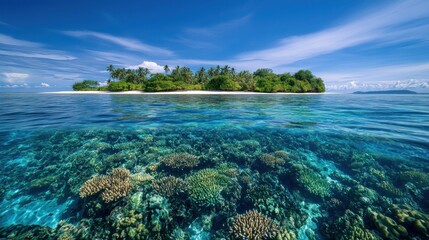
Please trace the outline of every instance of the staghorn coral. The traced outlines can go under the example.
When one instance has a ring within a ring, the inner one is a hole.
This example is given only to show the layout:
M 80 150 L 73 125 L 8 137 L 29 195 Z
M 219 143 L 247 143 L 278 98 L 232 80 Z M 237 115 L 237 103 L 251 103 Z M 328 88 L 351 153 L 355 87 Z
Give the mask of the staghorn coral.
M 104 176 L 96 176 L 86 181 L 81 187 L 79 191 L 79 194 L 82 199 L 95 194 L 101 192 L 101 199 L 107 203 L 118 200 L 120 198 L 125 196 L 131 191 L 132 187 L 130 180 L 130 173 L 127 169 L 123 168 L 117 168 L 112 170 L 111 174 Z
M 172 154 L 164 157 L 159 160 L 162 163 L 166 166 L 172 169 L 181 170 L 188 168 L 192 168 L 198 166 L 200 162 L 200 159 L 196 156 L 186 153 L 175 153 L 177 154 Z
M 213 169 L 203 169 L 194 174 L 187 179 L 188 185 L 188 191 L 190 195 L 192 201 L 196 203 L 201 206 L 214 206 L 223 199 L 221 195 L 222 190 L 228 185 L 228 177 L 219 173 L 219 172 Z
M 185 191 L 187 189 L 187 185 L 181 178 L 177 178 L 172 176 L 168 176 L 170 177 L 165 177 L 158 180 L 156 180 L 152 182 L 152 186 L 156 192 L 165 197 L 170 197 L 178 194 Z
M 242 239 L 251 240 L 262 240 L 275 239 L 281 232 L 278 226 L 269 218 L 260 213 L 255 210 L 246 212 L 245 214 L 240 214 L 235 217 L 230 228 L 230 235 L 231 239 L 236 240 Z
M 279 166 L 281 166 L 285 164 L 285 160 L 281 159 L 283 158 L 276 157 L 270 154 L 264 154 L 259 157 L 259 158 L 263 165 L 270 168 L 275 168 Z

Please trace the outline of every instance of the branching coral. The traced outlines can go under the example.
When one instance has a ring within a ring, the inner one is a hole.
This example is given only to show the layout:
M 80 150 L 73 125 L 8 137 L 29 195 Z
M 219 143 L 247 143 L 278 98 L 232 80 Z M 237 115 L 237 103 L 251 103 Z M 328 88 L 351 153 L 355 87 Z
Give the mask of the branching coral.
M 160 162 L 164 164 L 166 166 L 173 169 L 182 170 L 188 168 L 192 168 L 198 166 L 200 162 L 200 159 L 196 156 L 186 153 L 177 153 L 179 154 L 174 154 L 166 156 L 160 159 Z
M 262 240 L 275 239 L 277 235 L 281 232 L 278 226 L 269 218 L 260 213 L 255 210 L 249 211 L 244 214 L 237 215 L 234 219 L 230 228 L 230 235 L 231 239 L 237 240 L 241 239 L 252 240 Z
M 312 194 L 317 196 L 324 197 L 329 196 L 331 193 L 330 185 L 328 181 L 313 170 L 309 168 L 304 165 L 297 164 L 293 166 L 293 167 L 295 171 L 296 177 L 299 184 L 302 187 L 308 192 Z
M 223 199 L 221 195 L 221 191 L 227 186 L 228 182 L 228 177 L 219 173 L 219 172 L 213 169 L 204 169 L 191 176 L 187 179 L 188 185 L 188 191 L 190 195 L 191 199 L 199 205 L 204 206 L 214 206 Z
M 168 176 L 170 177 L 165 177 L 158 180 L 156 180 L 152 182 L 152 186 L 156 192 L 165 197 L 170 197 L 185 191 L 187 189 L 187 185 L 181 178 L 177 178 L 172 176 Z
M 259 158 L 263 165 L 264 165 L 270 168 L 273 168 L 284 165 L 286 161 L 281 158 L 274 156 L 270 154 L 264 154 L 259 157 Z
M 84 198 L 95 194 L 101 192 L 101 199 L 107 203 L 118 200 L 120 198 L 125 196 L 131 191 L 132 187 L 130 180 L 130 173 L 127 169 L 123 168 L 117 168 L 112 170 L 111 174 L 104 176 L 96 176 L 90 179 L 83 184 L 80 189 L 79 194 L 81 198 Z

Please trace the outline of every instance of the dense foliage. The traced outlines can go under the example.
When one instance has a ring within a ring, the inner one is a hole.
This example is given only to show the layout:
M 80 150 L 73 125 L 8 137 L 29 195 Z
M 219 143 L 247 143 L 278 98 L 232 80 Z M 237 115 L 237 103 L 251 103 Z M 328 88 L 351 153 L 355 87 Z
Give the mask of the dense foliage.
M 99 88 L 99 83 L 97 81 L 93 80 L 85 80 L 81 82 L 74 83 L 73 86 L 72 85 L 74 91 L 81 91 L 96 90 Z
M 220 67 L 219 65 L 214 68 L 212 67 L 207 70 L 203 67 L 194 73 L 187 67 L 181 67 L 177 66 L 171 71 L 167 64 L 164 68 L 165 74 L 159 73 L 151 74 L 149 69 L 145 68 L 132 69 L 116 68 L 111 65 L 106 68 L 110 73 L 110 78 L 108 81 L 108 86 L 101 89 L 96 81 L 87 80 L 73 84 L 73 89 L 77 91 L 86 90 L 103 90 L 116 91 L 143 90 L 149 92 L 187 90 L 210 90 L 233 91 L 281 92 L 292 92 L 296 93 L 317 92 L 325 92 L 325 87 L 322 79 L 314 76 L 309 70 L 300 70 L 293 75 L 289 73 L 280 74 L 276 74 L 270 69 L 264 68 L 256 70 L 253 74 L 248 71 L 242 71 L 237 73 L 235 69 L 228 66 Z

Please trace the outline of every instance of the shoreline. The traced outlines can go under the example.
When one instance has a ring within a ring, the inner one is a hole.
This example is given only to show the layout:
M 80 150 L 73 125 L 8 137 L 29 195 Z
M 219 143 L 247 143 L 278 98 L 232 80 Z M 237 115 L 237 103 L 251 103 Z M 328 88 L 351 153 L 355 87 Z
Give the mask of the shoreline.
M 285 92 L 273 93 L 253 92 L 237 91 L 208 91 L 197 90 L 193 91 L 182 91 L 160 92 L 153 92 L 131 91 L 116 92 L 102 91 L 66 91 L 44 92 L 40 92 L 43 94 L 89 94 L 125 95 L 308 95 L 331 94 L 337 94 L 332 92 L 326 93 L 327 92 L 321 93 L 289 93 Z

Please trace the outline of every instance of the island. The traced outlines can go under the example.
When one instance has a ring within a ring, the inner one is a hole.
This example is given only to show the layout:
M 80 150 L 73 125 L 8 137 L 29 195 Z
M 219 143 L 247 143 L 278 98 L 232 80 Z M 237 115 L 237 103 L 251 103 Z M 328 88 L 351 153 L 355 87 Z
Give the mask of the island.
M 418 93 L 413 91 L 407 90 L 386 90 L 382 91 L 364 91 L 366 92 L 358 91 L 352 93 L 354 94 L 416 94 Z
M 119 68 L 109 65 L 106 70 L 111 74 L 105 86 L 101 86 L 99 81 L 91 80 L 84 80 L 73 84 L 73 91 L 109 91 L 113 92 L 124 91 L 134 91 L 157 92 L 174 91 L 193 90 L 226 91 L 243 91 L 273 93 L 279 92 L 302 93 L 319 93 L 325 91 L 325 86 L 322 79 L 313 75 L 311 71 L 307 70 L 300 70 L 293 74 L 288 73 L 276 74 L 271 69 L 265 68 L 261 68 L 252 73 L 249 71 L 243 71 L 237 72 L 234 68 L 227 65 L 223 66 L 210 67 L 207 71 L 203 66 L 194 74 L 190 68 L 177 66 L 171 70 L 168 65 L 164 65 L 164 73 L 151 73 L 149 69 L 141 67 L 136 69 Z

